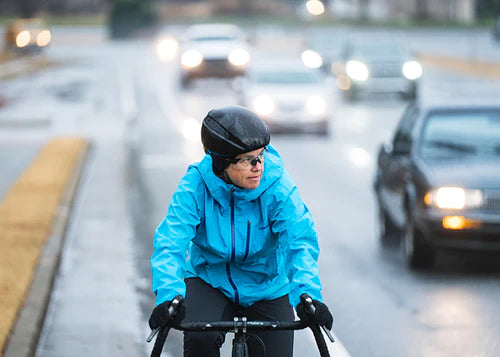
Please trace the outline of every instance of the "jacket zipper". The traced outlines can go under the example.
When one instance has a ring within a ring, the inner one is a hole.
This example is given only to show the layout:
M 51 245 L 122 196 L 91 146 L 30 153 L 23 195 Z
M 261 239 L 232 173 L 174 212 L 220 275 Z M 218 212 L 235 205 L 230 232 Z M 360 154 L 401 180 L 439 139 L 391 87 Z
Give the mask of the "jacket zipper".
M 230 270 L 230 263 L 235 261 L 236 250 L 235 243 L 235 229 L 234 214 L 235 216 L 234 207 L 234 186 L 231 190 L 231 198 L 230 202 L 231 210 L 231 259 L 229 263 L 226 263 L 226 272 L 229 282 L 233 289 L 235 294 L 235 303 L 239 306 L 239 293 L 235 284 L 232 278 Z
M 245 261 L 249 253 L 250 238 L 251 228 L 251 223 L 249 220 L 247 223 L 247 231 L 246 242 L 245 253 L 243 258 L 242 261 Z

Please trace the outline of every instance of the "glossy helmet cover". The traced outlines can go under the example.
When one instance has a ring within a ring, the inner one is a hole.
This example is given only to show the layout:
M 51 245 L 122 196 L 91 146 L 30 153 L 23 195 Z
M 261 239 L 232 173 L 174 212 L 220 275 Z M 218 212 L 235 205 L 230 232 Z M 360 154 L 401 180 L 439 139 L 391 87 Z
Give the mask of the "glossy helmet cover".
M 233 158 L 242 153 L 249 152 L 268 145 L 270 141 L 270 133 L 268 127 L 261 118 L 251 111 L 245 108 L 237 106 L 231 106 L 209 111 L 202 124 L 201 135 L 202 143 L 207 153 L 211 154 L 212 157 L 220 157 Z
M 215 174 L 229 183 L 230 181 L 225 173 L 225 169 L 229 166 L 230 162 L 227 158 L 233 158 L 242 153 L 249 152 L 268 145 L 270 141 L 270 134 L 267 126 L 262 119 L 252 112 L 242 107 L 236 106 L 231 106 L 209 111 L 202 124 L 201 135 L 201 139 L 206 153 L 212 155 L 212 167 Z

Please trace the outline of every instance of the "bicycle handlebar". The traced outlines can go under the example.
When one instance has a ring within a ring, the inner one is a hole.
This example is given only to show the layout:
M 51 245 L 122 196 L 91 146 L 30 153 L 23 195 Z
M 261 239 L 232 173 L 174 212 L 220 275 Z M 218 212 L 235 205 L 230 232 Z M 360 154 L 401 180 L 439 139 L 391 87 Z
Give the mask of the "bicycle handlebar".
M 162 328 L 157 328 L 153 330 L 147 340 L 149 343 L 157 333 L 160 332 L 155 342 L 151 357 L 160 356 L 162 349 L 167 337 L 170 328 L 185 331 L 195 331 L 199 332 L 216 330 L 218 331 L 235 332 L 260 331 L 299 330 L 309 327 L 312 331 L 321 357 L 329 357 L 329 351 L 319 325 L 309 325 L 300 320 L 296 321 L 248 321 L 246 317 L 235 317 L 233 321 L 182 321 L 177 323 L 172 320 L 168 325 Z M 178 296 L 173 299 L 168 311 L 170 316 L 174 316 L 177 311 L 178 307 L 183 300 L 182 296 Z M 315 308 L 310 297 L 306 294 L 302 294 L 300 298 L 305 303 L 309 313 L 314 314 Z M 335 342 L 329 331 L 323 326 L 321 326 L 329 338 L 331 342 Z
M 241 330 L 248 331 L 296 330 L 305 329 L 309 326 L 300 321 L 246 321 L 245 318 L 235 318 L 235 321 L 217 321 L 213 322 L 197 321 L 180 322 L 179 324 L 172 324 L 172 327 L 178 330 L 187 331 L 209 331 L 213 330 L 220 331 L 237 331 Z

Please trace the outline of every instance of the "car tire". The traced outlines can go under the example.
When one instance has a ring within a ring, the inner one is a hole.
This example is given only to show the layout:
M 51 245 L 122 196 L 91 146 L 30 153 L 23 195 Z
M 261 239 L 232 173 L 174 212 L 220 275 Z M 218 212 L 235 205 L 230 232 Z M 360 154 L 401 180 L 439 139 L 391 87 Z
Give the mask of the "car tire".
M 379 204 L 378 213 L 378 223 L 377 227 L 378 229 L 377 233 L 381 244 L 384 246 L 394 245 L 393 244 L 398 241 L 399 235 L 399 230 L 392 221 L 383 208 Z
M 414 83 L 413 83 L 410 89 L 406 92 L 401 93 L 401 97 L 404 99 L 409 100 L 415 100 L 417 97 L 417 85 Z
M 353 102 L 357 99 L 358 95 L 359 94 L 355 91 L 353 90 L 345 90 L 347 91 L 343 91 L 343 97 L 345 101 L 349 102 Z
M 188 76 L 181 76 L 180 84 L 183 89 L 187 89 L 190 85 L 193 79 Z
M 327 137 L 329 134 L 329 126 L 327 121 L 323 122 L 318 126 L 317 132 L 317 135 L 323 137 Z
M 403 256 L 408 266 L 413 269 L 426 268 L 430 268 L 434 264 L 435 258 L 435 253 L 430 245 L 426 242 L 422 236 L 422 234 L 415 225 L 410 213 L 408 213 L 407 216 L 406 225 L 402 237 L 401 244 Z

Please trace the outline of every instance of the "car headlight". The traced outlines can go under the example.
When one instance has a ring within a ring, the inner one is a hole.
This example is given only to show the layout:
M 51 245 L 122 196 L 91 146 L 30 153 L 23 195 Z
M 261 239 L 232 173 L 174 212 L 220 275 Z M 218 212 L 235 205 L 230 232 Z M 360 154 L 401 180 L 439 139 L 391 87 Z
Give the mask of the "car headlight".
M 441 187 L 431 191 L 426 194 L 424 199 L 426 204 L 430 206 L 432 205 L 442 209 L 458 209 L 456 210 L 480 207 L 483 203 L 483 195 L 481 190 L 475 189 L 466 189 L 458 187 Z
M 203 61 L 203 56 L 199 51 L 195 50 L 189 50 L 185 52 L 184 52 L 181 57 L 181 64 L 186 68 L 193 68 L 199 66 Z
M 20 48 L 26 47 L 30 42 L 30 38 L 31 38 L 29 31 L 25 30 L 22 30 L 16 37 L 16 46 Z
M 43 47 L 47 46 L 50 43 L 51 39 L 51 34 L 49 30 L 43 30 L 37 35 L 36 40 L 36 42 L 38 46 Z
M 302 61 L 306 67 L 313 68 L 318 68 L 322 66 L 323 65 L 323 61 L 321 56 L 316 52 L 312 50 L 306 50 L 301 53 L 301 57 Z
M 363 81 L 369 78 L 369 72 L 367 66 L 363 63 L 359 61 L 353 60 L 349 60 L 346 64 L 346 74 L 351 78 L 355 80 Z
M 156 46 L 156 52 L 158 56 L 161 61 L 165 61 L 172 60 L 176 54 L 178 49 L 178 41 L 172 38 L 165 38 L 158 41 L 158 42 Z
M 271 114 L 274 110 L 275 108 L 275 104 L 272 98 L 268 96 L 264 95 L 262 95 L 255 98 L 252 103 L 253 107 L 258 114 L 263 115 L 267 115 Z
M 405 77 L 411 80 L 413 80 L 417 79 L 421 77 L 423 72 L 422 66 L 416 61 L 408 61 L 403 64 L 402 71 Z
M 326 111 L 326 102 L 322 97 L 318 96 L 311 96 L 307 101 L 307 108 L 310 114 L 315 115 L 321 115 L 325 113 Z
M 250 60 L 250 57 L 249 52 L 243 49 L 236 49 L 232 51 L 231 51 L 228 57 L 229 62 L 233 65 L 239 67 L 241 67 L 247 65 Z

